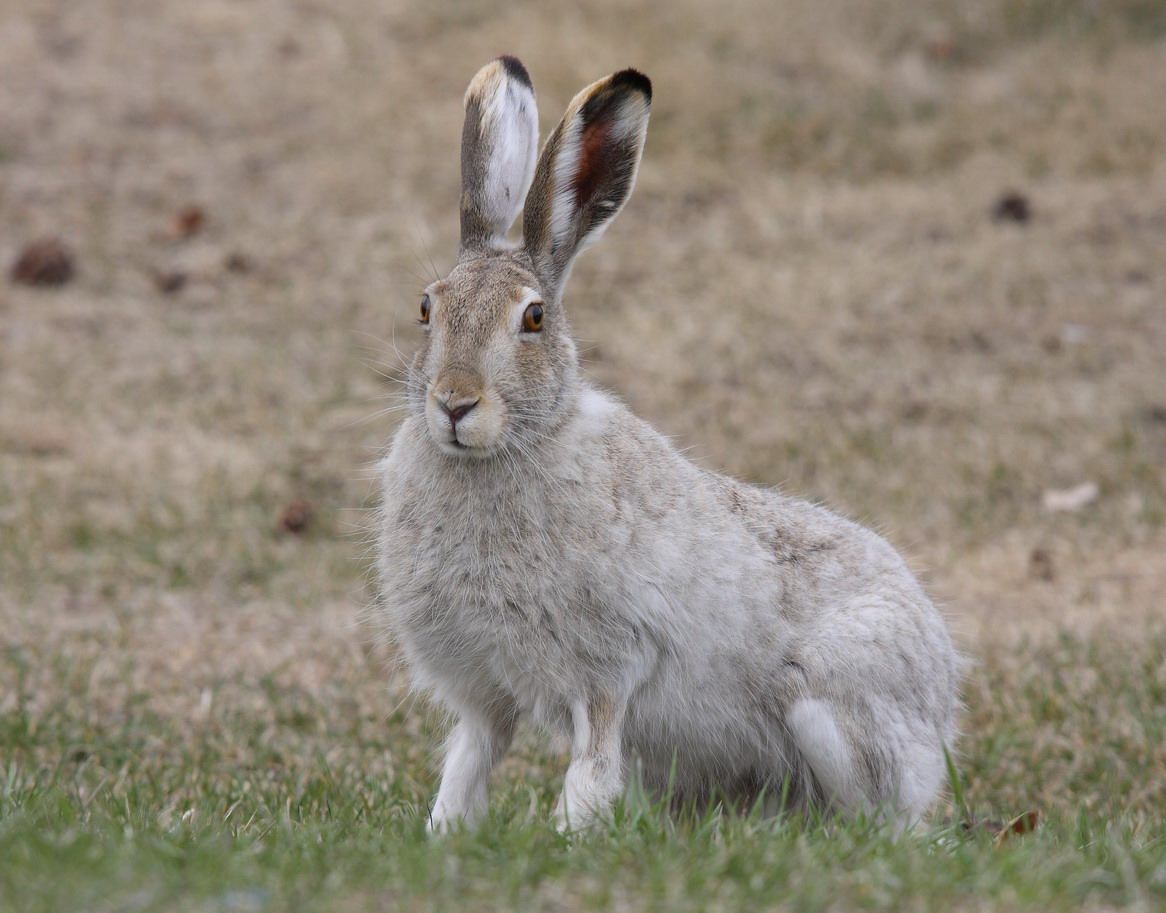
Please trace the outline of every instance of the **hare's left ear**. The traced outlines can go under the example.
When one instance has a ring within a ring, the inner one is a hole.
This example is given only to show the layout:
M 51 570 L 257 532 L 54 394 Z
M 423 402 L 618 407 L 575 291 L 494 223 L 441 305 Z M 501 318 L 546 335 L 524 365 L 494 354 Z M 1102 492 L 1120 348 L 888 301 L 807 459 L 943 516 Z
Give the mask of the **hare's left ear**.
M 649 78 L 629 68 L 596 82 L 577 95 L 543 148 L 524 210 L 524 244 L 544 282 L 559 293 L 576 255 L 596 240 L 621 209 L 632 191 L 645 139 L 652 92 Z
M 538 122 L 536 101 L 530 77 L 523 65 L 515 57 L 503 56 L 486 65 L 473 78 L 464 98 L 465 114 L 461 149 L 462 191 L 460 209 L 462 250 L 488 251 L 504 246 L 506 233 L 521 209 L 533 176 L 538 144 Z

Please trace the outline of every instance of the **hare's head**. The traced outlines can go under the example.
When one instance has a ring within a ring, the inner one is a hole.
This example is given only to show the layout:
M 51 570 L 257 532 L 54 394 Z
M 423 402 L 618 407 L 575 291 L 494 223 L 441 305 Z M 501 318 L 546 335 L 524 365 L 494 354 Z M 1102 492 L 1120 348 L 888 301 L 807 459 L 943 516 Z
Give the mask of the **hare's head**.
M 435 442 L 445 453 L 484 458 L 510 447 L 522 450 L 555 428 L 573 408 L 578 389 L 576 354 L 560 297 L 576 254 L 598 238 L 627 200 L 634 182 L 648 122 L 651 87 L 647 77 L 628 69 L 594 83 L 577 95 L 538 156 L 538 127 L 535 97 L 528 73 L 518 60 L 505 56 L 488 64 L 474 77 L 466 93 L 462 148 L 461 245 L 458 261 L 448 276 L 426 288 L 420 307 L 426 336 L 411 369 L 410 386 Z M 506 240 L 506 232 L 522 210 L 524 240 L 517 247 Z

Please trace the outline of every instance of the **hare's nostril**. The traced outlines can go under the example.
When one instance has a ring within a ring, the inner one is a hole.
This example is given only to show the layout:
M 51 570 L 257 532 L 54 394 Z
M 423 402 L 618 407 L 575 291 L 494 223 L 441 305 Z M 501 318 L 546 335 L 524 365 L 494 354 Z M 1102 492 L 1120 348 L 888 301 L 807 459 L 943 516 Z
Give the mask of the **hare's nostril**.
M 446 414 L 452 425 L 455 425 L 478 404 L 479 400 L 476 399 L 470 402 L 461 404 L 452 407 L 445 402 L 441 402 L 442 409 Z

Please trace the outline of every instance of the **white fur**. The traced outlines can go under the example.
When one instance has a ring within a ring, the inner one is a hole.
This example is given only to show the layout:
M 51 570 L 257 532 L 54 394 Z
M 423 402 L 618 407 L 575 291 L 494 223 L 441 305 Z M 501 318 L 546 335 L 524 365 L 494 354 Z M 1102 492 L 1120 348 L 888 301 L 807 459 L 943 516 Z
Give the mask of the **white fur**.
M 572 224 L 575 215 L 574 196 L 572 185 L 577 171 L 581 147 L 582 121 L 577 117 L 566 121 L 558 155 L 554 163 L 554 179 L 551 211 L 550 230 L 553 246 L 560 246 L 573 230 Z
M 464 712 L 451 733 L 442 778 L 441 787 L 435 800 L 429 824 L 431 830 L 440 831 L 462 822 L 472 827 L 487 812 L 487 781 L 490 770 L 501 758 L 509 744 L 512 733 L 506 730 L 499 730 L 470 712 Z
M 538 123 L 536 102 L 533 92 L 513 79 L 507 79 L 505 91 L 494 94 L 484 113 L 484 123 L 488 123 L 496 143 L 489 161 L 491 195 L 489 199 L 492 208 L 502 214 L 499 222 L 507 227 L 514 222 L 520 212 L 532 179 L 536 162 L 538 141 Z
M 811 698 L 802 698 L 794 703 L 786 717 L 786 721 L 798 749 L 802 752 L 825 792 L 832 801 L 845 805 L 860 799 L 854 780 L 853 764 L 849 749 L 826 702 Z

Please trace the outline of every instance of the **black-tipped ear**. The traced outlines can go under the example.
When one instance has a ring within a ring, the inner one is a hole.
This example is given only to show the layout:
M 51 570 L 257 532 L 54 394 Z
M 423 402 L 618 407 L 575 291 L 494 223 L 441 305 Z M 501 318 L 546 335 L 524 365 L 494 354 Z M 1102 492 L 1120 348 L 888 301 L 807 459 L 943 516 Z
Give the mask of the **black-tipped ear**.
M 462 147 L 461 242 L 463 249 L 491 249 L 504 245 L 506 233 L 521 209 L 533 176 L 538 142 L 537 106 L 530 77 L 523 65 L 515 57 L 503 56 L 489 63 L 476 74 L 466 92 Z
M 647 76 L 628 68 L 595 83 L 577 95 L 542 151 L 524 210 L 525 245 L 545 281 L 558 289 L 564 283 L 575 256 L 598 238 L 631 195 L 647 130 L 652 90 Z

